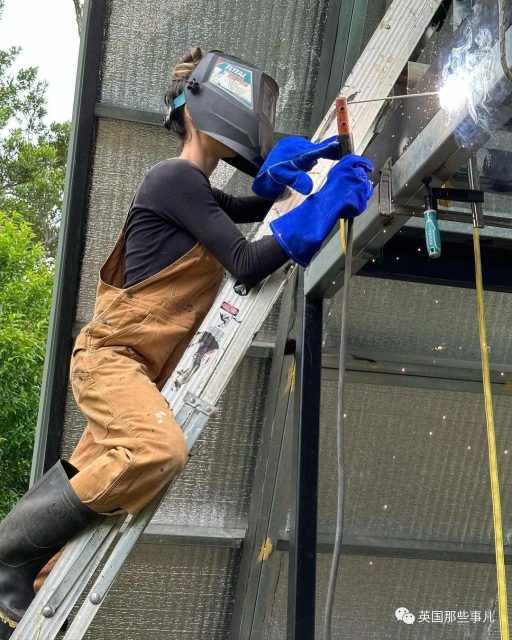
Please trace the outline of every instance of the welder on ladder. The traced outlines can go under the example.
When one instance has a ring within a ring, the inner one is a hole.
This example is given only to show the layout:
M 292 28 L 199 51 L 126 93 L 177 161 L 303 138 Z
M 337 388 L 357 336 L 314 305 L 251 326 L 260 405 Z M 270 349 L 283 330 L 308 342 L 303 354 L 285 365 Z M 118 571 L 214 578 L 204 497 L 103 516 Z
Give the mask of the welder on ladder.
M 249 243 L 234 223 L 261 221 L 286 185 L 308 196 L 314 184 L 307 174 L 319 158 L 338 159 L 337 136 L 316 144 L 299 137 L 288 137 L 272 146 L 278 87 L 274 79 L 246 61 L 214 50 L 204 56 L 196 46 L 174 67 L 165 100 L 169 110 L 164 124 L 181 138 L 181 156 L 157 163 L 144 175 L 114 248 L 100 270 L 93 318 L 79 333 L 71 355 L 71 381 L 75 400 L 87 419 L 87 425 L 69 460 L 60 459 L 20 500 L 0 526 L 0 640 L 8 639 L 58 558 L 65 544 L 99 515 L 138 514 L 184 467 L 189 457 L 184 437 L 173 413 L 160 391 L 192 340 L 217 294 L 226 269 L 251 288 L 291 259 L 306 267 L 340 217 L 350 218 L 364 212 L 372 189 L 367 175 L 374 169 L 367 159 L 350 154 L 332 166 L 325 184 L 297 207 L 270 223 L 271 234 Z M 221 158 L 255 178 L 252 189 L 257 195 L 235 198 L 211 186 L 209 178 Z

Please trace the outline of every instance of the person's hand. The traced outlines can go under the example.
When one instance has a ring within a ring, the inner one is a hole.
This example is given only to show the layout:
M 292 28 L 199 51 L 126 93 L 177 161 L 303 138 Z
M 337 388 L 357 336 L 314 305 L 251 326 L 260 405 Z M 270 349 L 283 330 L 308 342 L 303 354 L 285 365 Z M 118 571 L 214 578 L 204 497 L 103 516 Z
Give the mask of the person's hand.
M 356 155 L 348 155 L 335 164 L 328 173 L 326 183 L 315 193 L 306 198 L 300 205 L 271 222 L 270 227 L 273 234 L 287 255 L 300 265 L 306 267 L 329 234 L 339 218 L 352 218 L 360 214 L 366 209 L 368 200 L 373 195 L 373 187 L 368 177 L 374 170 L 373 164 L 366 158 Z
M 328 173 L 326 182 L 319 190 L 307 199 L 319 201 L 319 206 L 325 211 L 329 211 L 329 218 L 332 222 L 331 229 L 337 218 L 353 218 L 366 210 L 367 203 L 373 194 L 373 186 L 368 177 L 374 170 L 374 164 L 365 157 L 352 154 L 344 157 L 332 167 Z
M 308 195 L 313 187 L 313 181 L 307 173 L 316 165 L 319 158 L 324 158 L 333 160 L 339 158 L 339 145 L 337 135 L 317 143 L 312 142 L 304 138 L 296 136 L 291 136 L 278 141 L 268 155 L 253 182 L 252 189 L 256 194 L 267 198 L 277 198 L 287 185 L 304 195 Z

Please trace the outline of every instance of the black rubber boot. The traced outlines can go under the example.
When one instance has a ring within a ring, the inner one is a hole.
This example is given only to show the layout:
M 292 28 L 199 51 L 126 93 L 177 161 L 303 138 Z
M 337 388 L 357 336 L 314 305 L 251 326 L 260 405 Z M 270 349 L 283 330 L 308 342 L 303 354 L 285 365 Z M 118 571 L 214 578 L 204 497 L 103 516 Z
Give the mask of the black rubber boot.
M 68 480 L 79 471 L 66 460 L 59 460 L 21 499 L 0 525 L 0 640 L 5 640 L 12 635 L 16 623 L 20 621 L 35 596 L 33 583 L 40 570 L 55 553 L 89 523 L 101 517 L 80 501 Z

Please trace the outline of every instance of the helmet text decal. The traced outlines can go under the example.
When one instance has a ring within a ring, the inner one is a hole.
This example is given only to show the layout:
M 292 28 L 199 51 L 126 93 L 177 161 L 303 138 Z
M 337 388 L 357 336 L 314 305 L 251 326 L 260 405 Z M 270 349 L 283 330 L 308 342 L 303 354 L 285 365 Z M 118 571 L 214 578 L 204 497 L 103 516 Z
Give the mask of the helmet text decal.
M 253 108 L 252 71 L 232 63 L 220 57 L 210 75 L 209 81 L 231 95 L 249 108 Z

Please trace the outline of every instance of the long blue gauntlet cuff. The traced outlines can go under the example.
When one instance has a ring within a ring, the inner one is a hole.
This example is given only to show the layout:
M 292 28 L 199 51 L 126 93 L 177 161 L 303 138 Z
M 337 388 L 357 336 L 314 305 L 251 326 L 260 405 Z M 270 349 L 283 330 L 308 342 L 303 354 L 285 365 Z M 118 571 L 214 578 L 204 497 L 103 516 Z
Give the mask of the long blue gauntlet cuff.
M 296 262 L 304 267 L 308 266 L 315 253 L 317 252 L 339 218 L 352 218 L 362 213 L 367 208 L 367 202 L 373 193 L 373 187 L 367 176 L 374 170 L 373 164 L 363 156 L 347 155 L 333 166 L 328 174 L 326 183 L 315 193 L 306 198 L 299 206 L 270 223 L 271 230 L 285 252 Z

